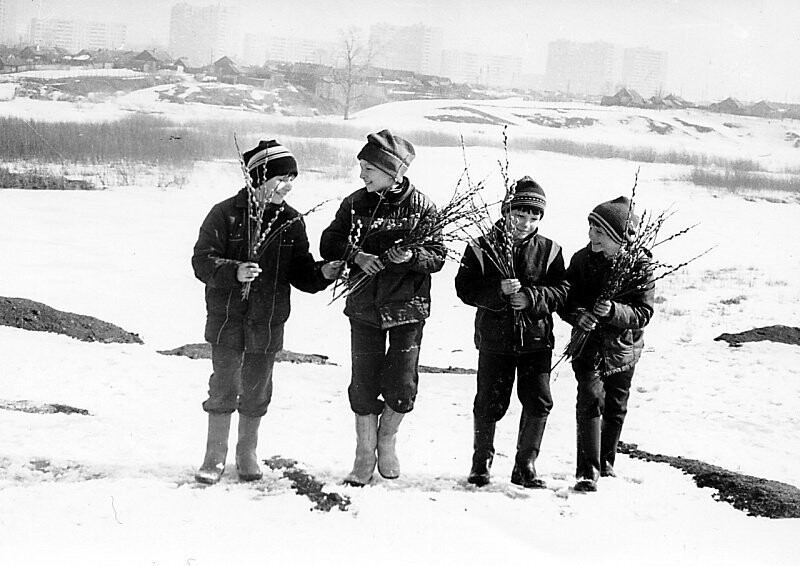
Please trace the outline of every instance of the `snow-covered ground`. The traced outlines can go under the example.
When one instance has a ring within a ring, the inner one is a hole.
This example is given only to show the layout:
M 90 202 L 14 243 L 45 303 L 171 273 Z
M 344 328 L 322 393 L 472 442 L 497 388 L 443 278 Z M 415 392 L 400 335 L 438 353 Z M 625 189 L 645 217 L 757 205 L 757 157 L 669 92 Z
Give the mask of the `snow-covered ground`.
M 220 485 L 201 490 L 191 480 L 203 454 L 206 418 L 199 405 L 205 397 L 210 361 L 158 355 L 157 351 L 203 340 L 203 287 L 192 275 L 189 259 L 199 224 L 212 204 L 234 193 L 240 182 L 236 164 L 197 163 L 186 189 L 125 188 L 96 192 L 0 191 L 0 296 L 26 297 L 62 310 L 95 316 L 141 334 L 145 345 L 86 344 L 63 336 L 0 327 L 0 400 L 66 404 L 89 410 L 90 416 L 0 411 L 0 555 L 6 564 L 294 564 L 658 564 L 796 565 L 798 520 L 754 519 L 715 498 L 673 467 L 618 456 L 618 478 L 602 479 L 596 495 L 570 492 L 574 467 L 574 382 L 569 365 L 559 366 L 552 377 L 555 403 L 537 466 L 551 488 L 529 492 L 509 484 L 519 412 L 517 401 L 499 426 L 493 485 L 479 490 L 465 484 L 471 456 L 471 409 L 475 376 L 423 374 L 416 408 L 403 422 L 398 446 L 404 475 L 396 481 L 377 479 L 363 490 L 338 484 L 353 464 L 354 430 L 346 392 L 349 376 L 349 327 L 338 302 L 328 306 L 330 294 L 294 294 L 285 347 L 295 351 L 328 355 L 337 366 L 276 365 L 274 401 L 262 427 L 260 455 L 294 458 L 325 487 L 353 499 L 349 511 L 311 512 L 312 503 L 292 490 L 280 473 L 267 470 L 263 482 L 241 485 L 230 472 Z M 800 416 L 800 348 L 763 341 L 732 349 L 714 336 L 772 324 L 800 326 L 799 260 L 800 210 L 797 205 L 719 195 L 676 180 L 676 166 L 642 165 L 637 201 L 654 212 L 674 205 L 673 229 L 701 223 L 662 251 L 666 260 L 682 260 L 715 245 L 713 250 L 658 287 L 660 304 L 646 335 L 647 349 L 637 370 L 623 439 L 649 451 L 703 460 L 732 470 L 800 486 Z M 586 243 L 586 214 L 600 201 L 629 193 L 638 163 L 513 150 L 513 137 L 543 128 L 522 120 L 509 132 L 511 176 L 533 175 L 547 191 L 548 207 L 541 230 L 562 244 L 567 257 Z M 475 367 L 471 309 L 459 303 L 452 288 L 456 266 L 451 264 L 433 278 L 433 314 L 426 327 L 421 360 L 425 365 Z M 708 115 L 707 120 L 737 121 L 743 141 L 719 137 L 696 139 L 678 133 L 662 136 L 675 146 L 716 155 L 771 154 L 796 167 L 800 160 L 766 121 Z M 473 105 L 440 101 L 385 105 L 358 114 L 351 123 L 368 132 L 379 127 L 442 129 L 500 136 L 499 127 L 425 122 L 432 107 Z M 463 168 L 461 149 L 420 147 L 409 177 L 438 203 L 446 202 Z M 338 199 L 359 187 L 357 177 L 338 182 L 302 172 L 288 201 L 302 211 L 327 198 Z M 591 128 L 580 130 L 587 141 L 640 144 L 645 134 L 621 122 L 619 109 L 601 136 Z M 474 176 L 491 175 L 499 191 L 498 150 L 470 146 L 466 151 Z M 44 115 L 69 116 L 74 110 L 67 104 L 16 100 L 0 104 L 0 114 L 15 115 L 14 107 Z M 307 219 L 312 248 L 337 207 L 335 200 Z M 541 105 L 510 101 L 502 115 L 543 113 Z M 84 107 L 73 112 L 107 119 L 111 106 Z M 569 329 L 558 321 L 557 340 L 563 346 Z M 548 136 L 578 135 L 550 127 Z M 681 114 L 682 120 L 698 124 L 700 116 Z

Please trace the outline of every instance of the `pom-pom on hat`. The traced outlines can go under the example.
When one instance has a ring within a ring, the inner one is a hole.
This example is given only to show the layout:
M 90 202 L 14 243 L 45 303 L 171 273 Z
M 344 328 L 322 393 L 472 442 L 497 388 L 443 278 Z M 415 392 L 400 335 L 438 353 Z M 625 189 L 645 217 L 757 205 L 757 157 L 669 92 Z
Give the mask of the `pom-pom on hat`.
M 415 157 L 415 151 L 413 145 L 403 138 L 393 134 L 386 129 L 376 133 L 372 133 L 367 136 L 367 142 L 357 155 L 357 159 L 364 160 L 398 180 L 402 179 L 408 168 Z
M 639 220 L 638 216 L 633 212 L 631 200 L 624 196 L 620 196 L 615 199 L 601 203 L 595 207 L 588 217 L 589 221 L 594 223 L 606 231 L 611 239 L 618 244 L 622 244 L 626 241 L 630 241 L 636 232 L 638 226 Z
M 262 139 L 256 147 L 243 153 L 243 159 L 254 186 L 258 186 L 273 177 L 291 174 L 295 176 L 299 173 L 296 160 L 292 153 L 274 139 L 266 141 Z
M 514 188 L 514 193 L 511 200 L 503 204 L 502 211 L 504 214 L 515 208 L 522 207 L 529 207 L 540 210 L 543 217 L 546 205 L 546 196 L 544 191 L 540 185 L 529 176 L 525 176 L 516 181 Z

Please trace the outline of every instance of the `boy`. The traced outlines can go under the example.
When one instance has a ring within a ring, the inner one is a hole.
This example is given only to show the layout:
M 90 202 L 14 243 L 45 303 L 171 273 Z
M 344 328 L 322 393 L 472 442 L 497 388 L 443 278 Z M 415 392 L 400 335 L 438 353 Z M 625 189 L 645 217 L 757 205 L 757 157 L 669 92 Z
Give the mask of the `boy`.
M 379 474 L 388 479 L 398 478 L 400 472 L 395 447 L 396 434 L 403 416 L 413 409 L 418 387 L 418 361 L 424 323 L 429 315 L 431 274 L 440 271 L 444 262 L 444 248 L 438 244 L 405 248 L 396 245 L 421 217 L 433 212 L 434 206 L 428 198 L 414 187 L 405 174 L 416 153 L 411 143 L 387 130 L 367 135 L 367 143 L 357 155 L 364 186 L 344 199 L 332 223 L 321 234 L 320 251 L 322 257 L 331 260 L 348 259 L 351 264 L 351 276 L 363 273 L 370 277 L 365 286 L 347 295 L 344 313 L 350 318 L 352 370 L 348 392 L 351 409 L 355 414 L 357 444 L 354 468 L 343 482 L 362 487 L 370 482 L 377 462 Z
M 578 331 L 590 332 L 581 352 L 571 360 L 577 383 L 576 421 L 577 425 L 577 458 L 575 491 L 597 491 L 597 481 L 600 476 L 614 477 L 615 455 L 627 409 L 632 377 L 643 347 L 643 330 L 653 314 L 654 284 L 648 284 L 617 300 L 597 300 L 615 257 L 625 242 L 632 238 L 638 225 L 638 218 L 631 209 L 631 200 L 621 196 L 616 199 L 598 204 L 589 215 L 589 245 L 574 254 L 567 271 L 567 279 L 570 285 L 567 301 L 559 314 Z
M 567 290 L 564 263 L 560 245 L 538 233 L 538 225 L 544 214 L 546 198 L 543 188 L 531 178 L 526 176 L 516 181 L 513 199 L 502 207 L 503 217 L 495 224 L 494 230 L 503 230 L 507 218 L 510 223 L 515 267 L 518 278 L 505 280 L 490 257 L 494 254 L 483 236 L 466 248 L 455 282 L 458 297 L 466 304 L 477 307 L 475 322 L 475 345 L 479 352 L 476 394 L 473 407 L 474 452 L 468 482 L 479 487 L 490 483 L 490 470 L 495 452 L 494 441 L 496 423 L 504 416 L 509 406 L 516 372 L 518 378 L 517 391 L 522 407 L 515 462 L 510 482 L 528 488 L 544 488 L 546 483 L 536 474 L 535 466 L 549 413 L 553 405 L 550 389 L 550 367 L 554 343 L 552 314 L 565 301 Z
M 248 190 L 244 187 L 234 196 L 215 205 L 202 223 L 192 259 L 195 276 L 204 283 L 207 312 L 205 339 L 212 344 L 212 374 L 209 381 L 209 395 L 202 408 L 208 413 L 208 432 L 205 459 L 195 478 L 199 483 L 216 484 L 223 475 L 227 453 L 231 413 L 238 410 L 239 416 L 236 466 L 240 480 L 253 481 L 262 478 L 256 455 L 258 428 L 271 400 L 273 367 L 276 353 L 283 347 L 283 329 L 290 312 L 290 285 L 310 294 L 324 289 L 337 274 L 339 266 L 336 262 L 324 264 L 315 262 L 310 252 L 305 226 L 297 211 L 283 201 L 298 173 L 297 163 L 291 152 L 273 140 L 260 142 L 257 147 L 242 155 L 259 200 L 272 195 L 264 213 L 265 223 L 274 218 L 269 233 L 279 233 L 258 261 L 248 261 Z M 241 286 L 247 282 L 250 286 L 249 296 L 243 299 Z

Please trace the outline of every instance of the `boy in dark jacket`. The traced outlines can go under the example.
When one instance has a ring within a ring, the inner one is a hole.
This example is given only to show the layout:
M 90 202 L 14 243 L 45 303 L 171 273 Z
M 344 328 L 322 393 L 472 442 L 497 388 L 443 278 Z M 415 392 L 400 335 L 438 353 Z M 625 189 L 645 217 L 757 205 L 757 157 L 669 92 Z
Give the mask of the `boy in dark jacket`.
M 567 291 L 564 263 L 560 245 L 538 233 L 538 224 L 544 214 L 546 199 L 543 189 L 532 179 L 526 176 L 516 182 L 513 199 L 502 207 L 503 217 L 495 226 L 494 230 L 504 230 L 504 222 L 509 222 L 512 229 L 514 261 L 517 279 L 505 279 L 491 258 L 494 254 L 483 236 L 466 248 L 455 282 L 457 294 L 464 303 L 477 307 L 475 322 L 475 346 L 479 351 L 476 394 L 473 407 L 474 427 L 474 452 L 468 482 L 480 486 L 488 484 L 494 453 L 495 424 L 504 416 L 509 406 L 516 373 L 518 377 L 517 391 L 522 407 L 515 462 L 510 482 L 529 488 L 544 488 L 546 483 L 536 474 L 535 466 L 548 416 L 553 404 L 550 389 L 550 368 L 554 342 L 552 313 L 563 304 Z
M 418 360 L 424 322 L 429 317 L 431 274 L 443 268 L 445 252 L 441 245 L 397 246 L 419 220 L 434 211 L 433 203 L 411 183 L 405 174 L 415 155 L 413 144 L 387 130 L 367 135 L 367 142 L 358 155 L 364 187 L 345 198 L 328 228 L 321 234 L 320 253 L 327 260 L 349 259 L 352 278 L 364 273 L 370 277 L 366 285 L 348 294 L 344 313 L 349 317 L 351 329 L 352 371 L 348 393 L 351 408 L 355 414 L 357 444 L 354 468 L 344 481 L 350 485 L 363 486 L 370 482 L 377 462 L 379 473 L 388 480 L 398 477 L 400 472 L 395 447 L 396 436 L 402 417 L 413 409 L 418 387 Z
M 215 205 L 202 223 L 192 259 L 195 276 L 206 285 L 205 296 L 207 311 L 205 338 L 212 346 L 212 374 L 209 381 L 209 394 L 202 407 L 208 414 L 208 435 L 204 462 L 195 477 L 198 482 L 216 484 L 224 472 L 231 416 L 238 409 L 239 415 L 236 466 L 240 480 L 251 481 L 262 478 L 256 455 L 258 428 L 271 400 L 273 367 L 276 354 L 283 346 L 283 331 L 290 312 L 290 285 L 311 294 L 324 289 L 336 275 L 339 264 L 315 262 L 310 252 L 305 226 L 299 213 L 283 200 L 299 170 L 294 155 L 274 140 L 269 140 L 242 155 L 258 199 L 272 196 L 264 211 L 265 225 L 269 224 L 267 236 L 276 235 L 258 261 L 248 261 L 248 188 L 243 188 L 234 196 Z M 243 299 L 242 284 L 250 284 L 248 297 Z
M 654 311 L 654 286 L 651 281 L 617 300 L 598 300 L 615 256 L 626 241 L 634 236 L 639 220 L 631 209 L 630 199 L 622 197 L 599 204 L 589 215 L 589 245 L 574 254 L 567 270 L 567 279 L 570 285 L 567 301 L 559 315 L 574 327 L 573 332 L 590 332 L 583 348 L 571 361 L 577 381 L 576 419 L 577 437 L 576 491 L 596 491 L 598 477 L 614 475 L 615 455 L 627 409 L 632 377 L 643 347 L 643 329 L 648 323 Z M 648 258 L 641 258 L 642 266 L 647 267 Z

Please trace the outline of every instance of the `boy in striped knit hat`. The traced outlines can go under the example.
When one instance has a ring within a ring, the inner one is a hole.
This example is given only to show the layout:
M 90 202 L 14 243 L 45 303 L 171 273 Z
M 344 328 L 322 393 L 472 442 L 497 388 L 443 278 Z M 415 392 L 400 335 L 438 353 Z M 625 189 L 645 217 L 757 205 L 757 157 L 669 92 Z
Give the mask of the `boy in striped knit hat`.
M 205 338 L 212 346 L 212 374 L 209 380 L 208 396 L 202 407 L 208 414 L 208 435 L 204 462 L 195 477 L 198 482 L 213 484 L 219 481 L 224 471 L 227 452 L 231 415 L 235 410 L 239 412 L 236 466 L 240 481 L 253 481 L 262 477 L 256 454 L 259 424 L 271 401 L 273 368 L 276 354 L 283 346 L 283 331 L 290 312 L 290 285 L 304 292 L 314 293 L 324 289 L 337 275 L 341 262 L 316 262 L 310 252 L 305 226 L 297 211 L 284 201 L 298 172 L 297 161 L 289 150 L 274 140 L 264 141 L 242 155 L 257 200 L 271 199 L 263 212 L 268 237 L 272 238 L 259 258 L 252 262 L 248 256 L 248 202 L 251 196 L 245 186 L 234 196 L 215 205 L 203 221 L 192 259 L 194 273 L 206 286 L 205 295 L 207 311 Z M 243 297 L 242 286 L 247 283 L 250 287 L 247 296 Z
M 553 405 L 550 388 L 550 372 L 554 342 L 552 313 L 563 304 L 567 291 L 564 263 L 560 245 L 539 233 L 538 226 L 545 212 L 546 197 L 541 185 L 526 175 L 515 183 L 513 198 L 501 207 L 504 217 L 498 221 L 495 230 L 503 230 L 506 220 L 510 224 L 517 278 L 506 279 L 491 259 L 492 252 L 483 236 L 466 248 L 455 282 L 457 294 L 463 302 L 477 308 L 475 323 L 475 345 L 479 352 L 476 393 L 473 406 L 473 457 L 468 482 L 479 487 L 490 483 L 490 471 L 495 451 L 494 442 L 496 424 L 508 410 L 516 376 L 518 394 L 522 407 L 514 467 L 511 476 L 511 482 L 526 488 L 546 488 L 544 480 L 538 476 L 535 468 L 548 416 Z M 520 313 L 526 317 L 526 324 L 518 324 Z
M 627 409 L 632 377 L 643 347 L 643 329 L 648 323 L 654 311 L 654 285 L 627 294 L 617 300 L 600 300 L 599 296 L 615 256 L 626 242 L 634 236 L 639 221 L 628 198 L 622 196 L 598 205 L 589 213 L 589 244 L 574 254 L 567 270 L 567 279 L 570 286 L 567 301 L 558 314 L 578 331 L 589 332 L 585 345 L 571 361 L 577 382 L 576 420 L 577 436 L 576 491 L 596 492 L 598 477 L 616 477 L 614 469 L 615 457 Z

